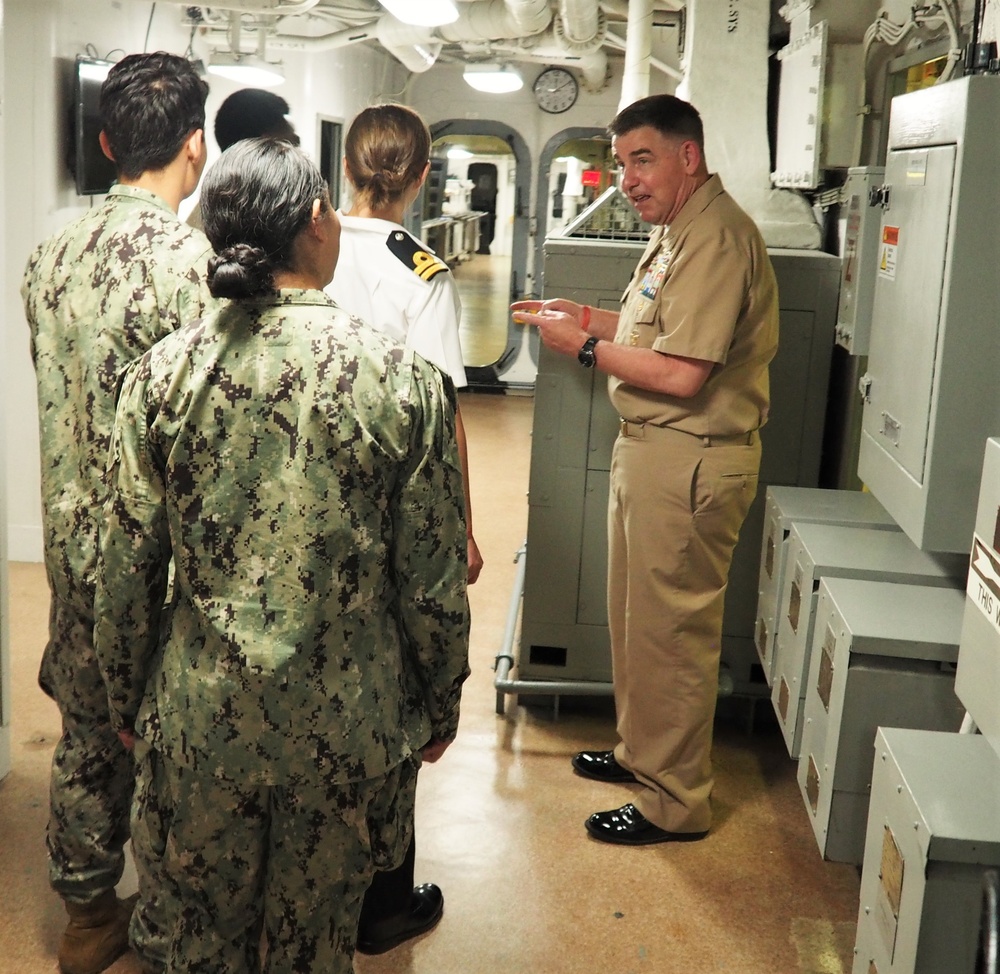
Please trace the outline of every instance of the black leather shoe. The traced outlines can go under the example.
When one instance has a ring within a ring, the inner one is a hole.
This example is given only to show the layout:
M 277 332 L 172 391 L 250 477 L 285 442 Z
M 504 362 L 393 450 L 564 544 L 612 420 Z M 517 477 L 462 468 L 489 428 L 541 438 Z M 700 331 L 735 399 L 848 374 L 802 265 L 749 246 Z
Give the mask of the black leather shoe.
M 427 883 L 415 887 L 412 892 L 410 909 L 407 913 L 371 925 L 367 930 L 359 932 L 356 949 L 363 954 L 380 954 L 390 950 L 408 940 L 432 929 L 441 919 L 443 912 L 443 893 L 436 884 Z
M 633 804 L 629 803 L 618 809 L 592 814 L 585 824 L 588 833 L 596 839 L 613 844 L 628 845 L 642 845 L 672 841 L 679 842 L 698 841 L 708 835 L 707 831 L 697 832 L 671 832 L 660 828 L 648 821 Z
M 636 779 L 633 773 L 617 762 L 613 749 L 608 751 L 581 751 L 572 758 L 572 766 L 578 773 L 585 777 L 600 781 L 618 783 L 636 783 Z

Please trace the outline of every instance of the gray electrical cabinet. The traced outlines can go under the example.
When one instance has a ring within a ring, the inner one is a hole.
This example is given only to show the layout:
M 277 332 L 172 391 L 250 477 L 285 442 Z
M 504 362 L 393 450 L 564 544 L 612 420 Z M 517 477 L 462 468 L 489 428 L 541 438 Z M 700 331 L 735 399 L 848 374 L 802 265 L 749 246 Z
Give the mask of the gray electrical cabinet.
M 803 735 L 796 776 L 820 851 L 829 860 L 862 865 L 869 804 L 873 746 L 878 726 L 958 732 L 965 712 L 953 691 L 965 597 L 959 589 L 826 577 L 820 582 L 810 666 L 805 694 Z
M 846 218 L 836 335 L 836 342 L 852 355 L 866 356 L 869 349 L 880 227 L 880 212 L 871 190 L 882 185 L 885 171 L 883 167 L 853 167 L 848 169 L 848 177 L 843 190 Z
M 618 418 L 608 399 L 606 376 L 541 347 L 535 389 L 525 576 L 517 670 L 519 679 L 610 682 L 612 678 L 606 602 L 607 542 L 607 508 L 611 451 L 618 432 Z M 757 668 L 754 633 L 764 501 L 768 484 L 815 486 L 818 481 L 839 273 L 839 259 L 819 252 L 778 250 L 770 251 L 778 281 L 781 307 L 780 348 L 770 370 L 772 403 L 769 421 L 762 431 L 763 455 L 759 490 L 736 547 L 726 599 L 722 654 L 736 693 L 762 697 L 767 686 Z M 544 247 L 544 294 L 616 310 L 644 247 L 638 244 L 550 237 Z
M 956 691 L 973 721 L 1000 757 L 1000 439 L 989 439 L 986 444 L 968 580 L 966 603 L 956 681 Z
M 852 974 L 977 974 L 976 957 L 982 910 L 983 871 L 1000 866 L 1000 760 L 982 736 L 882 727 L 876 736 L 871 798 L 861 881 L 860 904 Z
M 819 585 L 824 577 L 841 577 L 957 589 L 961 590 L 966 562 L 963 556 L 923 553 L 904 533 L 868 528 L 821 524 L 799 523 L 792 528 L 780 602 L 771 697 L 789 755 L 798 760 L 801 745 L 806 679 L 810 666 Z
M 1000 344 L 996 337 L 1000 282 L 1000 195 L 995 181 L 1000 148 L 1000 76 L 970 76 L 896 97 L 891 106 L 884 183 L 879 191 L 882 211 L 868 367 L 861 381 L 864 400 L 858 474 L 919 548 L 929 551 L 969 552 L 983 444 L 990 435 L 1000 435 Z
M 793 523 L 819 523 L 868 527 L 899 531 L 898 527 L 875 497 L 869 492 L 846 490 L 785 486 L 771 486 L 766 489 L 763 534 L 760 558 L 757 618 L 755 629 L 755 643 L 767 686 L 773 683 L 773 652 L 778 614 L 778 602 L 782 591 L 788 543 Z

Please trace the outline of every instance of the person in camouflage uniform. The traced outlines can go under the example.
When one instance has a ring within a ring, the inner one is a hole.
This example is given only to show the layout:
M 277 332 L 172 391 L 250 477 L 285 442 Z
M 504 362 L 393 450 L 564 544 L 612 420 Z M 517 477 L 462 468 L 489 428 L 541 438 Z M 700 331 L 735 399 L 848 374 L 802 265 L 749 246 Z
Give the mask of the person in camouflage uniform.
M 28 262 L 22 289 L 37 380 L 42 462 L 41 467 L 45 564 L 51 595 L 49 634 L 38 679 L 43 690 L 59 705 L 63 729 L 53 757 L 47 842 L 50 883 L 64 900 L 70 919 L 58 953 L 64 974 L 97 974 L 126 949 L 129 905 L 118 901 L 114 889 L 122 873 L 134 774 L 133 762 L 110 724 L 107 695 L 93 650 L 94 594 L 97 544 L 104 494 L 103 478 L 114 415 L 116 386 L 121 370 L 160 339 L 213 303 L 205 281 L 211 249 L 204 235 L 179 222 L 178 203 L 195 190 L 205 164 L 204 128 L 207 88 L 186 59 L 163 53 L 126 56 L 112 68 L 101 92 L 102 146 L 115 161 L 119 179 L 104 201 L 37 248 Z
M 256 138 L 233 145 L 207 174 L 202 192 L 204 227 L 217 252 L 208 272 L 213 295 L 234 300 L 164 339 L 129 370 L 123 384 L 109 461 L 106 529 L 102 532 L 95 639 L 116 729 L 137 739 L 136 753 L 150 786 L 151 819 L 159 822 L 164 873 L 178 905 L 166 959 L 166 972 L 197 970 L 243 974 L 260 970 L 260 934 L 266 935 L 268 972 L 350 973 L 361 901 L 374 870 L 397 867 L 409 841 L 417 764 L 440 757 L 457 732 L 461 687 L 469 672 L 463 480 L 455 438 L 455 392 L 450 380 L 429 363 L 340 310 L 322 291 L 335 270 L 341 230 L 320 172 L 300 150 L 284 142 Z M 161 612 L 171 558 L 176 571 L 170 608 Z

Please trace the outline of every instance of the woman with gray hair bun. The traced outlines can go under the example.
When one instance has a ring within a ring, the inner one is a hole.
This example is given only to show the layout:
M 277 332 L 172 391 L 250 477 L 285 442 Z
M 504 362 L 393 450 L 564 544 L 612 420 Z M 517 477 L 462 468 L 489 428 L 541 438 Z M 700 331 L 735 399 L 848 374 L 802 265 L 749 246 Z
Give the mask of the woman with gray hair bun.
M 261 969 L 260 938 L 264 931 L 267 972 L 350 974 L 362 898 L 374 871 L 398 866 L 409 843 L 417 765 L 440 756 L 457 732 L 461 686 L 469 673 L 463 490 L 454 436 L 454 392 L 449 380 L 422 359 L 353 320 L 322 293 L 337 265 L 340 227 L 318 170 L 298 148 L 274 140 L 247 140 L 229 149 L 206 176 L 202 197 L 206 232 L 216 252 L 208 272 L 213 295 L 229 299 L 218 312 L 180 329 L 152 349 L 125 375 L 112 444 L 98 586 L 96 643 L 116 728 L 134 729 L 141 774 L 135 813 L 163 826 L 158 843 L 169 901 L 165 970 L 253 974 Z M 162 611 L 171 559 L 176 568 L 171 606 Z

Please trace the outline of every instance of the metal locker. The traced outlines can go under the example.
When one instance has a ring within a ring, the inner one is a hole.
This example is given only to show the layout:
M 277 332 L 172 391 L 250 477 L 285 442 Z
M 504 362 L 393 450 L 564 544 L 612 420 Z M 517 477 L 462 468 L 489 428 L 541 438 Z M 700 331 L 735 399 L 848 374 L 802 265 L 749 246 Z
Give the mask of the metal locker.
M 783 576 L 789 536 L 794 522 L 864 526 L 889 530 L 900 530 L 876 498 L 868 492 L 791 486 L 771 486 L 766 489 L 763 534 L 760 556 L 757 620 L 755 627 L 755 643 L 768 687 L 773 683 L 773 656 L 778 602 L 783 586 Z
M 862 864 L 869 803 L 874 739 L 879 726 L 958 732 L 965 712 L 954 692 L 955 668 L 965 600 L 961 590 L 885 582 L 827 577 L 820 582 L 810 665 L 805 694 L 803 731 L 797 778 L 821 854 L 829 860 Z
M 934 555 L 921 551 L 901 532 L 847 526 L 801 523 L 792 526 L 778 620 L 772 700 L 790 757 L 799 759 L 802 734 L 805 684 L 812 652 L 814 622 L 820 582 L 824 577 L 843 577 L 961 589 L 964 580 L 965 558 L 953 555 Z
M 1000 866 L 1000 760 L 982 736 L 882 727 L 877 734 L 852 974 L 975 974 L 984 870 Z

